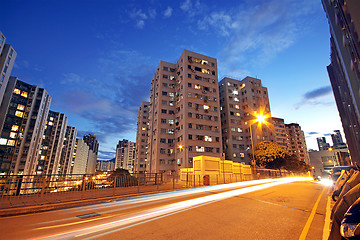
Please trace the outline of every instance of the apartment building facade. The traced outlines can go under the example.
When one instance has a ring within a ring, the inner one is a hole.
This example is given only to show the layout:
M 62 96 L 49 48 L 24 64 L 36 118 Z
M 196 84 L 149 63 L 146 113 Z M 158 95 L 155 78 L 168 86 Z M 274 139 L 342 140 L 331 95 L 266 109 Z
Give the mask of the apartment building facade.
M 285 125 L 284 119 L 281 118 L 271 117 L 271 123 L 272 123 L 274 127 L 275 143 L 281 146 L 284 150 L 288 151 L 288 140 Z
M 299 160 L 305 161 L 305 162 L 309 163 L 309 157 L 306 144 L 304 132 L 301 129 L 300 125 L 296 123 L 292 123 L 288 124 L 285 124 L 286 131 L 288 140 L 288 152 L 297 156 Z
M 331 54 L 331 63 L 327 68 L 332 88 L 344 131 L 346 140 L 353 163 L 360 163 L 360 133 L 360 128 L 359 124 L 360 118 L 360 45 L 359 37 L 360 33 L 360 2 L 357 0 L 322 0 L 323 6 L 327 16 L 330 27 L 331 39 L 330 38 Z
M 12 69 L 14 65 L 17 54 L 16 52 L 11 45 L 5 44 L 6 39 L 0 30 L 0 106 L 5 93 L 5 92 L 7 84 L 9 80 Z
M 218 157 L 222 157 L 222 153 L 220 117 L 220 110 L 218 90 L 217 61 L 215 58 L 184 50 L 176 64 L 160 61 L 151 83 L 151 88 L 149 118 L 148 157 L 147 172 L 177 172 L 181 168 L 185 168 L 192 167 L 192 158 L 196 156 L 203 155 Z
M 37 174 L 47 174 L 45 175 L 54 174 L 58 174 L 60 167 L 60 159 L 64 141 L 67 123 L 68 120 L 64 113 L 55 112 L 50 110 L 48 114 L 44 133 L 42 138 L 40 152 L 36 167 L 33 171 Z
M 10 77 L 0 109 L 0 127 L 1 132 L 0 141 L 0 174 L 35 174 L 35 170 L 38 162 L 42 139 L 44 132 L 51 101 L 51 97 L 47 94 L 46 90 L 35 85 L 31 85 L 21 81 L 14 77 Z
M 149 121 L 149 110 L 150 102 L 142 102 L 140 108 L 139 106 L 137 122 L 136 142 L 135 159 L 134 168 L 134 172 L 138 173 L 142 173 L 146 172 L 147 156 L 147 147 L 148 149 L 147 143 L 148 139 Z
M 73 166 L 74 162 L 74 151 L 76 140 L 77 133 L 77 129 L 76 128 L 71 126 L 67 126 L 66 129 L 63 145 L 61 153 L 60 162 L 60 168 L 58 172 L 60 174 L 70 174 L 71 172 L 71 166 Z
M 255 147 L 257 143 L 265 140 L 270 141 L 274 141 L 274 132 L 273 125 L 268 122 L 270 120 L 271 114 L 267 88 L 262 86 L 260 79 L 250 77 L 246 77 L 242 81 L 226 77 L 221 80 L 219 85 L 221 113 L 222 140 L 225 158 L 237 162 L 241 162 L 250 163 L 250 156 L 252 152 L 252 145 Z M 257 122 L 256 119 L 259 114 L 267 117 L 266 122 L 262 123 Z
M 125 169 L 132 173 L 134 172 L 135 154 L 135 148 L 136 144 L 135 143 L 125 139 L 124 139 L 118 143 L 116 148 L 115 165 L 115 169 Z

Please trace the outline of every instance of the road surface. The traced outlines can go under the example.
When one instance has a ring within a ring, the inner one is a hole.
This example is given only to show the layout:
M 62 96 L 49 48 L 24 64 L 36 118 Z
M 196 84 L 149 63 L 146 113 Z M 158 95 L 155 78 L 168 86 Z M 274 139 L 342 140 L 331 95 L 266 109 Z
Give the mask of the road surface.
M 1 239 L 164 239 L 277 239 L 322 239 L 326 212 L 327 194 L 327 187 L 318 183 L 302 179 L 288 179 L 263 180 L 221 185 L 141 196 L 104 203 L 64 209 L 19 216 L 0 218 Z

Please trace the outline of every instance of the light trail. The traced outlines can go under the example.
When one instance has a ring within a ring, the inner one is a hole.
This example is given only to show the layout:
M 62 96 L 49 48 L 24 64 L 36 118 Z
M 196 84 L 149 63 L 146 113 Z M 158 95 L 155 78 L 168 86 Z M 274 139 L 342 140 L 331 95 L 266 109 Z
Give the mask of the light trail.
M 74 210 L 73 214 L 79 214 L 86 211 L 96 211 L 100 214 L 106 214 L 116 212 L 120 210 L 125 210 L 130 209 L 135 207 L 147 205 L 146 203 L 150 204 L 154 201 L 159 201 L 168 199 L 173 198 L 173 199 L 190 195 L 204 193 L 212 191 L 226 190 L 236 188 L 249 186 L 251 185 L 268 183 L 277 181 L 280 179 L 263 179 L 261 180 L 256 180 L 241 182 L 232 183 L 217 185 L 194 188 L 190 189 L 178 190 L 174 192 L 157 193 L 145 196 L 136 197 L 122 200 L 100 204 L 96 204 L 88 206 L 81 207 Z M 77 219 L 75 217 L 71 217 L 50 221 L 46 221 L 35 224 L 38 225 L 60 222 Z M 40 227 L 36 229 L 44 229 L 48 228 L 61 227 L 61 224 L 48 227 Z M 107 209 L 111 207 L 116 207 L 115 209 L 104 211 L 100 211 L 103 209 Z M 84 222 L 82 221 L 78 221 L 69 225 L 74 225 Z M 57 210 L 60 211 L 68 211 L 65 209 L 63 210 Z
M 98 233 L 100 234 L 93 236 L 96 237 L 110 233 L 109 231 L 105 233 L 100 233 L 106 230 L 117 228 L 117 229 L 110 231 L 112 232 L 121 230 L 120 227 L 124 227 L 133 224 L 139 224 L 139 222 L 149 221 L 155 219 L 174 213 L 196 207 L 206 204 L 226 199 L 248 193 L 280 185 L 297 181 L 311 181 L 313 178 L 295 177 L 293 178 L 288 178 L 278 179 L 265 184 L 248 187 L 215 194 L 213 195 L 201 197 L 167 205 L 138 213 L 123 219 L 120 219 L 109 222 L 96 225 L 68 231 L 41 237 L 31 238 L 32 240 L 49 239 L 67 239 L 77 237 L 83 237 L 91 234 Z

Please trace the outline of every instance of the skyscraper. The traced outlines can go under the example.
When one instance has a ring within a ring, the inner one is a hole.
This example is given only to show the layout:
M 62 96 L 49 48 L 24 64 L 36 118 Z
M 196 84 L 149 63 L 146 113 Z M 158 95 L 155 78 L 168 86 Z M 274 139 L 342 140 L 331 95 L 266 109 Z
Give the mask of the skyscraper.
M 143 173 L 146 171 L 147 155 L 147 147 L 148 149 L 147 143 L 148 139 L 149 117 L 149 108 L 150 102 L 142 102 L 140 107 L 138 111 L 137 127 L 136 140 L 136 146 L 135 157 L 134 172 L 139 173 Z
M 328 150 L 329 146 L 330 147 L 329 143 L 326 142 L 326 138 L 324 137 L 319 137 L 317 138 L 317 142 L 319 150 L 320 151 L 324 151 Z
M 220 110 L 218 92 L 217 59 L 189 51 L 184 50 L 177 63 L 170 63 L 161 61 L 157 68 L 151 83 L 150 108 L 149 115 L 149 129 L 147 167 L 147 172 L 174 172 L 181 168 L 192 167 L 192 158 L 196 156 L 203 155 L 217 157 L 221 157 L 222 149 L 220 127 Z
M 0 30 L 0 106 L 2 102 L 2 101 L 8 81 L 9 80 L 12 69 L 13 68 L 17 53 L 16 52 L 11 45 L 5 44 L 6 39 Z
M 284 119 L 280 118 L 272 117 L 270 120 L 274 127 L 275 143 L 282 146 L 281 147 L 285 150 L 288 151 L 289 143 L 288 145 L 287 128 L 286 130 Z
M 58 173 L 61 174 L 70 174 L 71 172 L 71 166 L 73 165 L 74 153 L 74 149 L 76 141 L 77 132 L 76 128 L 71 126 L 67 126 L 61 155 L 60 162 L 60 168 Z
M 343 141 L 342 136 L 340 132 L 340 130 L 334 130 L 334 133 L 330 135 L 332 136 L 331 137 L 333 142 L 333 147 L 336 149 L 342 148 L 346 148 L 347 147 L 345 143 Z
M 47 94 L 46 90 L 35 85 L 31 85 L 21 81 L 14 77 L 10 77 L 0 109 L 0 129 L 1 133 L 0 140 L 0 173 L 5 174 L 33 174 L 36 168 L 38 162 L 41 144 L 45 128 L 51 101 L 51 97 Z
M 227 159 L 237 162 L 244 162 L 249 163 L 250 156 L 252 152 L 252 142 L 253 140 L 254 149 L 257 143 L 265 140 L 270 141 L 274 141 L 274 129 L 272 124 L 261 124 L 254 121 L 257 115 L 261 114 L 268 117 L 267 121 L 271 121 L 270 117 L 271 115 L 267 88 L 262 86 L 260 79 L 249 77 L 247 77 L 240 81 L 226 77 L 220 81 L 219 87 L 220 91 L 221 121 L 223 147 L 226 159 Z
M 359 40 L 360 28 L 360 2 L 357 0 L 322 0 L 323 6 L 329 21 L 331 37 L 331 63 L 327 68 L 330 80 L 338 109 L 352 161 L 360 164 L 360 138 L 359 134 L 360 130 L 359 126 L 360 114 L 360 44 Z

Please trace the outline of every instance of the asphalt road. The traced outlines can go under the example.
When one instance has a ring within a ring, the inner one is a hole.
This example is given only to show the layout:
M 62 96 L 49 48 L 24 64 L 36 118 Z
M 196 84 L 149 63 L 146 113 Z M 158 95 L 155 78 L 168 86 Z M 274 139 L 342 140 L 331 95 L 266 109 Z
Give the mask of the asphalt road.
M 215 186 L 142 196 L 104 203 L 19 216 L 0 218 L 1 239 L 148 239 L 271 239 L 287 239 L 322 239 L 326 211 L 327 195 L 327 188 L 321 184 L 309 181 L 271 180 L 271 182 L 262 181 L 245 182 L 237 184 L 227 184 L 220 186 Z

